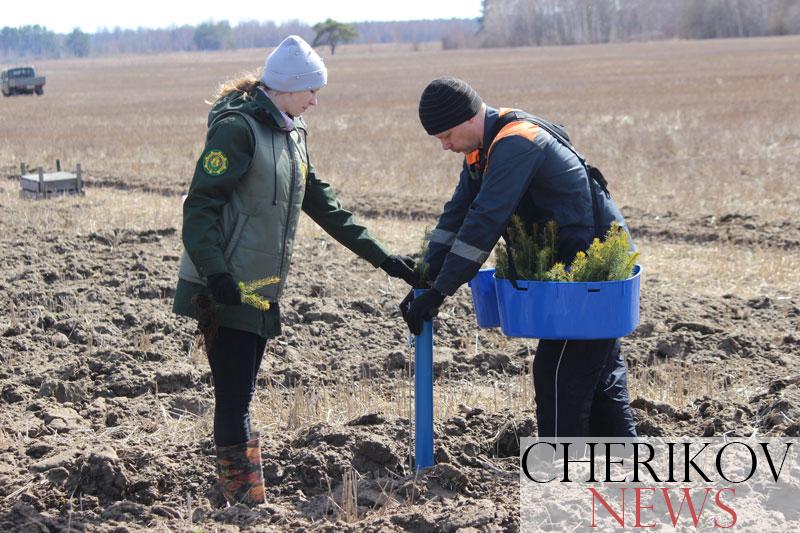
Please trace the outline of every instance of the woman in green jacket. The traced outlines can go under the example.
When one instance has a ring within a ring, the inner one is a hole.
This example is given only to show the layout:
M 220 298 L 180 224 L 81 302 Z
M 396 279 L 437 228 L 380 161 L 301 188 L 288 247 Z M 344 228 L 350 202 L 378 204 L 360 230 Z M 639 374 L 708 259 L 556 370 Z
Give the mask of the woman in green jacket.
M 251 76 L 223 83 L 209 116 L 205 148 L 198 161 L 184 206 L 182 238 L 184 246 L 173 309 L 176 313 L 196 318 L 204 335 L 215 389 L 214 437 L 217 448 L 217 470 L 223 494 L 230 503 L 258 504 L 265 501 L 258 435 L 250 426 L 249 405 L 255 391 L 256 377 L 267 340 L 280 334 L 279 300 L 288 273 L 299 215 L 303 210 L 329 234 L 359 256 L 393 276 L 414 284 L 413 260 L 388 253 L 380 243 L 341 206 L 329 184 L 318 178 L 307 154 L 305 124 L 300 115 L 317 102 L 317 93 L 327 82 L 327 71 L 322 60 L 302 38 L 290 35 L 268 56 L 261 77 Z M 258 299 L 269 304 L 243 305 L 240 284 L 264 285 L 257 290 Z

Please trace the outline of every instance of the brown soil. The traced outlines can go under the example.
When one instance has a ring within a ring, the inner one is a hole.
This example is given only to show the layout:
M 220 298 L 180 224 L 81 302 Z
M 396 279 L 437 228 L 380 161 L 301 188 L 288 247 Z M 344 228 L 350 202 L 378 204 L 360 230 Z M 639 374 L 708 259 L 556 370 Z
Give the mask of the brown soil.
M 408 419 L 373 411 L 341 425 L 316 422 L 292 430 L 263 431 L 263 456 L 269 504 L 254 510 L 224 506 L 215 487 L 213 446 L 207 423 L 195 436 L 165 439 L 164 426 L 180 420 L 207 419 L 213 403 L 207 365 L 198 354 L 193 324 L 170 313 L 180 247 L 177 230 L 115 231 L 54 237 L 22 225 L 1 205 L 4 230 L 0 238 L 0 292 L 0 404 L 4 418 L 0 444 L 0 531 L 112 531 L 149 530 L 162 525 L 173 530 L 302 529 L 338 530 L 349 527 L 336 505 L 340 502 L 344 474 L 350 466 L 358 473 L 358 523 L 349 526 L 357 530 L 516 530 L 519 526 L 517 466 L 518 438 L 537 432 L 532 409 L 491 411 L 466 405 L 436 424 L 436 468 L 416 476 L 407 459 Z M 633 392 L 633 405 L 640 433 L 647 435 L 692 435 L 747 434 L 800 435 L 800 297 L 749 299 L 728 295 L 715 298 L 671 293 L 662 280 L 645 278 L 642 293 L 642 324 L 623 344 L 631 375 L 648 371 L 650 387 Z M 343 250 L 301 240 L 283 304 L 284 333 L 265 356 L 260 379 L 262 388 L 286 387 L 285 397 L 292 398 L 294 386 L 327 387 L 345 383 L 387 388 L 404 379 L 406 334 L 395 306 L 403 294 L 383 291 L 372 268 Z M 462 288 L 442 309 L 437 334 L 437 385 L 460 382 L 488 386 L 527 373 L 535 341 L 507 340 L 495 332 L 484 332 L 478 351 L 472 343 L 475 331 L 468 291 Z M 721 240 L 745 247 L 768 238 L 774 247 L 798 249 L 800 227 L 794 220 L 772 225 L 736 213 L 720 218 L 630 212 L 631 224 L 638 236 L 658 240 L 700 243 Z M 432 219 L 439 205 L 418 203 L 419 212 L 409 214 L 387 199 L 373 198 L 360 204 L 359 213 Z M 702 375 L 710 396 L 689 383 L 667 403 L 647 394 L 681 375 Z

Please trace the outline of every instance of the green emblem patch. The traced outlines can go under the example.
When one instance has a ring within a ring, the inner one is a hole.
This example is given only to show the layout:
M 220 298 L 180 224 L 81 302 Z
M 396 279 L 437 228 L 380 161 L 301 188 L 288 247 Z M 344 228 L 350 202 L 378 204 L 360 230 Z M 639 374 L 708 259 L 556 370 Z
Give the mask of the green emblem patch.
M 300 164 L 300 175 L 302 179 L 304 184 L 305 184 L 307 179 L 308 173 L 308 167 L 304 160 L 303 162 L 301 159 Z
M 203 167 L 206 173 L 213 176 L 218 176 L 223 174 L 228 169 L 228 158 L 221 150 L 212 150 L 207 152 L 203 159 Z

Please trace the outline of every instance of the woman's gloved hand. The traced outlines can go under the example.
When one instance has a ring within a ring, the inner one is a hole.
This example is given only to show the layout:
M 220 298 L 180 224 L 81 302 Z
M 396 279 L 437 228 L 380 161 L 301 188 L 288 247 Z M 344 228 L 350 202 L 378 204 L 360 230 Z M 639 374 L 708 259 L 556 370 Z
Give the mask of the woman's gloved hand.
M 415 263 L 413 259 L 407 256 L 395 255 L 391 255 L 385 259 L 380 268 L 386 272 L 389 276 L 402 279 L 412 287 L 419 287 L 421 282 L 415 270 Z
M 235 281 L 230 273 L 225 272 L 210 274 L 207 278 L 207 284 L 216 303 L 227 305 L 241 305 L 241 293 Z

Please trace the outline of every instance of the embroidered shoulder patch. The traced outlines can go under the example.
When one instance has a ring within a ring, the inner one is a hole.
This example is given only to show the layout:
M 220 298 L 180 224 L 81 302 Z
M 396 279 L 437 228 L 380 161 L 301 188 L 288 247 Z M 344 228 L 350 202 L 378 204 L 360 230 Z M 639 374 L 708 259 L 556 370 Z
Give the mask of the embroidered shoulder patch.
M 221 150 L 209 150 L 203 158 L 203 167 L 206 173 L 213 176 L 219 176 L 226 172 L 228 165 L 228 158 Z

